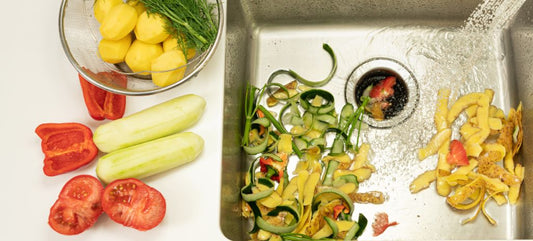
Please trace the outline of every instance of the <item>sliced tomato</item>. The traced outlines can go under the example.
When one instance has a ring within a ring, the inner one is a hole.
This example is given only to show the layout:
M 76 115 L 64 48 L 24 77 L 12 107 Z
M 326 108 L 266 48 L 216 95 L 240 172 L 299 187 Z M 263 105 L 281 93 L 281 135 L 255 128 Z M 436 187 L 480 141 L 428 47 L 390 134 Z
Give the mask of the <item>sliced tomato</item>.
M 151 229 L 157 226 L 164 218 L 166 210 L 166 203 L 164 198 L 160 192 L 137 179 L 133 178 L 112 181 L 104 190 L 102 201 L 102 206 L 104 211 L 112 220 L 125 226 L 134 228 L 143 231 Z
M 49 218 L 48 222 L 52 229 L 61 234 L 68 235 L 73 235 L 81 233 L 93 225 L 102 213 L 101 199 L 103 191 L 103 186 L 97 178 L 89 175 L 79 175 L 69 180 L 62 189 L 56 201 L 50 210 Z
M 460 141 L 456 140 L 453 140 L 450 144 L 450 151 L 447 156 L 447 162 L 452 165 L 462 166 L 470 164 L 467 156 L 466 151 L 463 145 Z

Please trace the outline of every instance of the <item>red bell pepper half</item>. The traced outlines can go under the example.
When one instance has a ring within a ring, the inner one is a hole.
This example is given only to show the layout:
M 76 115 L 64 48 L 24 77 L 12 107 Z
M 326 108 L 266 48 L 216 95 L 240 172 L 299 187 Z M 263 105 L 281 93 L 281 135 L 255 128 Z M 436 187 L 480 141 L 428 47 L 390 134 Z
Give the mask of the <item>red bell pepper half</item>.
M 41 145 L 42 151 L 45 155 L 43 171 L 48 176 L 54 176 L 68 172 L 76 169 L 91 162 L 96 157 L 98 150 L 92 139 L 93 135 L 91 129 L 84 125 L 79 123 L 43 123 L 36 128 L 35 132 L 42 140 Z
M 123 117 L 125 111 L 126 99 L 125 95 L 116 94 L 99 88 L 90 83 L 79 74 L 79 79 L 83 93 L 84 100 L 91 117 L 96 120 L 102 120 L 107 119 L 114 120 Z M 127 81 L 127 77 L 121 74 L 113 72 L 100 72 L 96 74 L 97 78 L 103 79 L 103 80 L 117 84 L 122 87 L 126 87 Z

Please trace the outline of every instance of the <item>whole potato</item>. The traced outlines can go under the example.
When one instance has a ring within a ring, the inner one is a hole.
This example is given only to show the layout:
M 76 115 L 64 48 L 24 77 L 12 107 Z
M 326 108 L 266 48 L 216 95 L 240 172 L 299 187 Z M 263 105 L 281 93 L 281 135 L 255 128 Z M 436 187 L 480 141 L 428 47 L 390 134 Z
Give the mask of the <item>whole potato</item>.
M 165 52 L 173 50 L 178 50 L 182 49 L 178 46 L 178 40 L 172 36 L 170 36 L 165 40 L 163 42 L 163 48 Z M 196 54 L 196 50 L 193 48 L 188 48 L 187 51 L 187 59 L 189 59 L 193 58 Z
M 138 39 L 147 43 L 156 44 L 164 41 L 169 35 L 165 28 L 166 24 L 165 22 L 165 18 L 159 14 L 154 13 L 148 14 L 145 10 L 138 18 L 138 20 L 134 30 L 134 32 L 137 38 Z
M 163 53 L 158 57 L 153 60 L 151 66 L 152 71 L 165 71 L 160 73 L 152 73 L 152 80 L 155 85 L 162 87 L 167 86 L 178 81 L 183 78 L 184 74 L 185 74 L 186 66 L 184 66 L 187 62 L 186 58 L 181 50 L 172 50 Z M 184 67 L 174 70 L 170 71 L 166 71 L 172 69 L 180 67 L 180 65 Z
M 116 41 L 112 40 L 103 39 L 99 42 L 98 49 L 101 58 L 106 62 L 114 64 L 124 62 L 124 59 L 132 42 L 132 38 L 131 34 L 127 34 L 126 37 Z
M 104 19 L 100 27 L 100 32 L 103 38 L 110 40 L 119 40 L 123 38 L 128 34 L 134 29 L 137 22 L 137 12 L 135 8 L 125 3 L 120 4 L 115 6 L 109 10 Z
M 152 60 L 158 57 L 163 53 L 163 49 L 161 44 L 152 44 L 146 43 L 137 39 L 133 41 L 125 57 L 125 61 L 129 68 L 134 72 L 147 71 L 151 71 L 151 64 Z M 139 73 L 142 75 L 149 75 L 149 73 Z
M 99 23 L 102 23 L 105 17 L 111 8 L 124 2 L 121 0 L 96 0 L 95 4 L 94 5 L 94 13 L 95 17 Z

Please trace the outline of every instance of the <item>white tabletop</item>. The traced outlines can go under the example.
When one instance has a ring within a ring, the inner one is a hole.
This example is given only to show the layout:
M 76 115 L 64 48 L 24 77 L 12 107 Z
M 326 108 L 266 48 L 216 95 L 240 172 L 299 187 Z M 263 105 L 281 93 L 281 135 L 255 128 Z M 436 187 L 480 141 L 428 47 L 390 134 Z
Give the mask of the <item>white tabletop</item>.
M 149 185 L 159 190 L 166 197 L 167 206 L 166 215 L 162 223 L 154 229 L 143 232 L 117 224 L 103 213 L 93 227 L 74 237 L 64 236 L 53 231 L 47 224 L 49 210 L 66 181 L 79 174 L 95 175 L 96 160 L 81 169 L 54 177 L 45 176 L 42 170 L 44 157 L 40 145 L 41 141 L 34 131 L 39 124 L 49 122 L 80 122 L 94 129 L 105 121 L 94 121 L 89 115 L 84 103 L 76 71 L 66 58 L 59 39 L 58 20 L 60 1 L 9 1 L 3 3 L 3 12 L 0 16 L 0 28 L 2 32 L 0 39 L 0 63 L 2 87 L 0 91 L 0 139 L 1 171 L 0 178 L 2 186 L 0 202 L 2 209 L 0 236 L 2 240 L 150 240 L 225 240 L 219 228 L 219 212 L 223 107 L 224 48 L 225 42 L 221 42 L 215 54 L 203 71 L 194 79 L 170 91 L 150 96 L 127 97 L 126 115 L 130 114 L 180 95 L 193 93 L 204 97 L 208 103 L 201 121 L 190 130 L 205 138 L 205 147 L 203 152 L 195 161 L 167 172 L 144 180 Z

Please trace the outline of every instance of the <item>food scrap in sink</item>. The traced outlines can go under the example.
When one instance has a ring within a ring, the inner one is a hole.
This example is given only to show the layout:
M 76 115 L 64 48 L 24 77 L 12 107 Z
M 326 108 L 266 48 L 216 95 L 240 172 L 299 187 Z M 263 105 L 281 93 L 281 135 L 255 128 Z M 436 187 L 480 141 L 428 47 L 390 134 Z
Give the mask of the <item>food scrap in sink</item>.
M 385 195 L 378 191 L 363 193 L 358 192 L 359 183 L 369 179 L 376 170 L 369 160 L 370 145 L 366 143 L 359 144 L 359 135 L 365 106 L 369 103 L 370 98 L 365 98 L 362 105 L 357 108 L 348 103 L 338 113 L 335 107 L 335 101 L 332 94 L 324 90 L 298 84 L 298 79 L 286 85 L 271 82 L 260 88 L 249 85 L 246 92 L 245 105 L 246 120 L 242 142 L 243 149 L 254 158 L 249 168 L 241 194 L 243 202 L 242 213 L 244 217 L 253 218 L 254 225 L 250 233 L 253 240 L 305 240 L 329 238 L 353 240 L 360 236 L 366 228 L 368 220 L 363 214 L 355 214 L 354 202 L 379 204 L 385 202 Z M 298 161 L 294 169 L 288 171 L 289 161 Z M 272 93 L 267 97 L 262 99 L 266 93 Z M 278 113 L 272 113 L 275 107 Z M 266 102 L 266 107 L 260 103 Z
M 426 146 L 420 149 L 418 154 L 420 161 L 437 153 L 438 159 L 435 169 L 427 171 L 418 176 L 410 185 L 411 192 L 416 193 L 428 187 L 432 182 L 436 182 L 437 193 L 446 198 L 447 203 L 454 208 L 460 210 L 469 210 L 477 207 L 475 215 L 462 221 L 463 224 L 473 221 L 481 211 L 491 224 L 496 224 L 495 220 L 489 216 L 485 209 L 486 202 L 493 199 L 500 205 L 507 203 L 515 204 L 519 196 L 520 187 L 525 175 L 524 168 L 521 164 L 517 162 L 515 156 L 521 146 L 523 134 L 522 121 L 522 106 L 520 102 L 516 110 L 512 108 L 506 118 L 504 111 L 491 104 L 494 94 L 493 90 L 487 89 L 483 92 L 475 92 L 464 95 L 459 98 L 448 108 L 450 89 L 441 89 L 438 93 L 437 109 L 434 116 L 434 120 L 437 131 Z M 462 112 L 466 113 L 467 119 L 459 128 L 460 140 L 451 140 L 453 123 Z
M 379 120 L 383 120 L 385 117 L 384 111 L 386 111 L 392 105 L 390 99 L 395 93 L 393 88 L 396 83 L 396 77 L 392 76 L 389 76 L 379 81 L 375 86 L 371 85 L 367 87 L 363 96 L 370 96 L 370 104 L 367 109 L 371 114 L 374 119 Z

